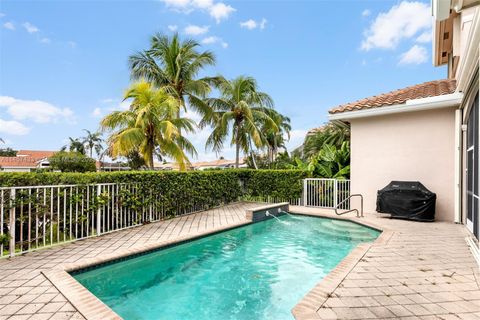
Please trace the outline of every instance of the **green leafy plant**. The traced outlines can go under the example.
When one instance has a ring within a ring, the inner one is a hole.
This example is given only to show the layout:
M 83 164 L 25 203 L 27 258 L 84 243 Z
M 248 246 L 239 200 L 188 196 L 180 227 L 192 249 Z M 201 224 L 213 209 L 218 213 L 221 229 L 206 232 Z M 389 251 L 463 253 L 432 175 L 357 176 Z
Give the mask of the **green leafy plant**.
M 9 234 L 1 234 L 0 237 L 0 245 L 3 245 L 5 248 L 8 244 L 9 246 L 10 236 Z
M 61 151 L 56 153 L 51 157 L 49 159 L 50 167 L 54 170 L 58 170 L 62 172 L 91 172 L 96 171 L 96 167 L 95 160 L 89 158 L 83 154 L 78 152 L 71 152 Z
M 303 170 L 308 172 L 310 176 L 325 178 L 348 179 L 350 175 L 350 147 L 348 142 L 343 142 L 340 148 L 333 145 L 325 144 L 316 155 L 312 156 L 308 162 L 305 162 L 298 158 L 295 159 L 295 164 L 290 167 Z
M 301 154 L 303 159 L 308 159 L 316 155 L 323 149 L 324 145 L 332 145 L 338 148 L 341 148 L 342 144 L 350 141 L 350 126 L 342 122 L 330 122 L 317 129 L 313 130 L 308 133 L 306 137 L 299 153 Z

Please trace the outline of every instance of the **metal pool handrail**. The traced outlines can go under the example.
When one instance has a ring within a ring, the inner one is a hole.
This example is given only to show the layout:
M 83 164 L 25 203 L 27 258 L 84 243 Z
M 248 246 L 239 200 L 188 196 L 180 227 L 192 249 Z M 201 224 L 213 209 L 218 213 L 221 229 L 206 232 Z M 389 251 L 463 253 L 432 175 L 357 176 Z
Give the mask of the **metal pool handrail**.
M 342 201 L 335 207 L 335 211 L 336 215 L 341 215 L 352 212 L 356 212 L 357 217 L 364 217 L 363 212 L 363 196 L 360 194 L 352 194 Z M 357 209 L 353 209 L 343 212 L 338 212 L 338 208 L 344 203 L 354 197 L 360 197 L 361 201 L 360 211 Z

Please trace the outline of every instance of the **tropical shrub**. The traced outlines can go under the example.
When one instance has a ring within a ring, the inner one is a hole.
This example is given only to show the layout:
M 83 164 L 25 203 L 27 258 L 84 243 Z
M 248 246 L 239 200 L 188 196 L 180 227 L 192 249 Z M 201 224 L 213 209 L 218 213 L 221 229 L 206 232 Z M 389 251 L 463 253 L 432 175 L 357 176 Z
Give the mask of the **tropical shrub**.
M 96 171 L 96 165 L 95 160 L 92 159 L 79 152 L 73 152 L 59 151 L 49 158 L 50 168 L 53 170 L 58 170 L 62 172 L 91 172 Z
M 292 168 L 307 171 L 311 176 L 325 178 L 348 179 L 350 176 L 350 147 L 349 142 L 343 142 L 340 148 L 333 145 L 324 144 L 318 153 L 311 157 L 309 161 L 305 162 L 298 158 L 295 159 L 296 163 L 290 166 Z
M 17 151 L 10 148 L 4 148 L 0 149 L 0 156 L 5 157 L 15 157 L 17 153 Z
M 322 127 L 315 130 L 307 135 L 301 148 L 302 158 L 305 159 L 309 159 L 313 156 L 317 155 L 325 144 L 336 146 L 334 147 L 340 148 L 344 142 L 350 142 L 350 126 L 342 122 L 330 122 Z

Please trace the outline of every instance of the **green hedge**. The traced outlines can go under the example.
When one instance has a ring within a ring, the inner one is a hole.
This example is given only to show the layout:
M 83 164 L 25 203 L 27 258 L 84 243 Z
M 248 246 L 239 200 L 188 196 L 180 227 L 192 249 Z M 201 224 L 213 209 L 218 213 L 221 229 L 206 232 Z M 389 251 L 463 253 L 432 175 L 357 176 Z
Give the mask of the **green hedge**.
M 234 201 L 241 197 L 269 197 L 287 200 L 301 198 L 302 184 L 301 180 L 307 176 L 306 172 L 295 170 L 267 170 L 231 169 L 229 170 L 180 172 L 148 171 L 137 171 L 89 173 L 0 173 L 0 186 L 6 187 L 11 186 L 22 186 L 72 184 L 115 183 L 138 183 L 143 191 L 161 195 L 163 202 L 172 207 L 180 208 L 185 204 L 197 203 L 209 206 L 214 206 Z
M 308 173 L 304 171 L 294 170 L 244 170 L 242 177 L 244 184 L 245 195 L 255 197 L 264 197 L 268 196 L 285 200 L 291 200 L 301 198 L 303 187 L 302 180 L 308 177 Z

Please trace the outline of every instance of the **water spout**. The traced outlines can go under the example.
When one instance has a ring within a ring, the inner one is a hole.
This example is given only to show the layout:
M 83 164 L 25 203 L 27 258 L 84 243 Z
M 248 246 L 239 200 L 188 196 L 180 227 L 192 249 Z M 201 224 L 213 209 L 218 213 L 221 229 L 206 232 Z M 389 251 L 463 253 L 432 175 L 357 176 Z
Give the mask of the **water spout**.
M 285 221 L 280 220 L 277 216 L 270 214 L 271 213 L 267 210 L 265 213 L 266 216 L 270 216 L 277 220 L 279 222 L 286 225 L 287 225 L 291 224 Z
M 301 220 L 301 218 L 291 214 L 286 211 L 281 211 L 281 209 L 279 209 L 279 213 L 283 212 L 283 213 L 287 215 L 292 219 L 297 220 Z

